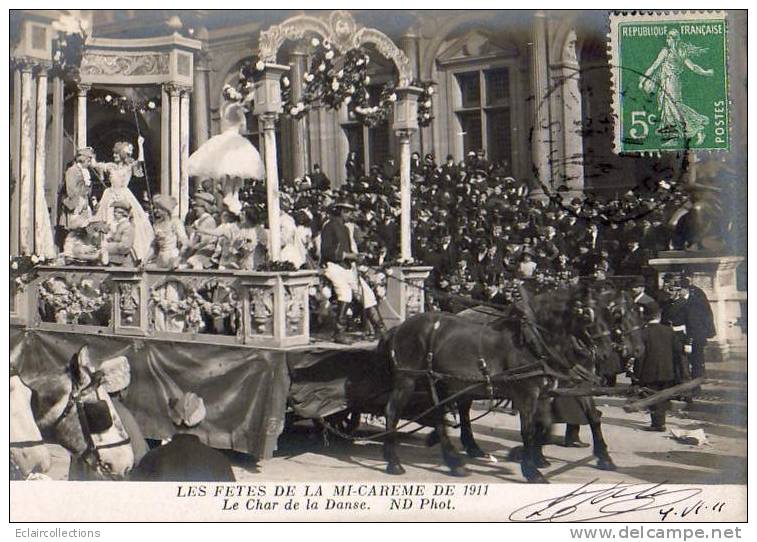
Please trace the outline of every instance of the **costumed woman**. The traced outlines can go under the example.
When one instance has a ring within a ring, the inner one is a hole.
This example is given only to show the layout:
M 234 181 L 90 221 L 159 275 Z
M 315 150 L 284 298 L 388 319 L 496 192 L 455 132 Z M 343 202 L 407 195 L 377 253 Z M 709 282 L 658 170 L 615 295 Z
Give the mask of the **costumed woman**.
M 115 144 L 113 150 L 113 162 L 100 163 L 93 160 L 91 166 L 99 172 L 106 173 L 111 185 L 104 192 L 98 205 L 94 220 L 105 222 L 110 225 L 114 224 L 113 203 L 117 201 L 128 202 L 130 206 L 133 227 L 135 231 L 133 249 L 138 260 L 144 259 L 152 243 L 154 234 L 153 229 L 148 216 L 137 199 L 129 188 L 132 176 L 139 177 L 144 176 L 144 153 L 143 148 L 144 138 L 140 136 L 138 140 L 138 159 L 133 158 L 133 145 L 127 142 L 121 141 Z
M 189 241 L 185 228 L 181 220 L 173 214 L 177 204 L 176 199 L 167 195 L 159 194 L 153 197 L 153 205 L 155 217 L 154 232 L 154 238 L 145 259 L 146 265 L 154 265 L 160 268 L 176 269 L 180 263 L 180 255 L 188 249 Z

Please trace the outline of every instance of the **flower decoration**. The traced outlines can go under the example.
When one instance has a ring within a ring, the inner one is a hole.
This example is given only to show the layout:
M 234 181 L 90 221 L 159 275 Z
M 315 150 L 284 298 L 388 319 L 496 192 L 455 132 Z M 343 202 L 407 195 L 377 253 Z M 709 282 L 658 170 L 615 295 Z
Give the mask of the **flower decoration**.
M 80 78 L 79 72 L 89 33 L 89 24 L 76 10 L 72 10 L 62 15 L 52 23 L 53 29 L 58 32 L 58 37 L 53 40 L 53 69 L 56 74 L 70 81 L 78 82 Z
M 141 114 L 157 111 L 161 105 L 161 99 L 159 95 L 154 97 L 139 99 L 134 99 L 124 96 L 115 96 L 109 93 L 94 88 L 88 95 L 88 99 L 92 102 L 108 108 L 116 110 L 121 114 L 137 112 Z
M 302 76 L 303 87 L 301 100 L 295 103 L 292 92 L 292 81 L 284 75 L 280 82 L 283 111 L 283 116 L 298 119 L 303 117 L 312 109 L 318 107 L 337 109 L 346 104 L 352 118 L 367 126 L 375 126 L 386 122 L 389 117 L 392 105 L 397 101 L 396 83 L 385 84 L 378 97 L 372 96 L 370 87 L 372 79 L 367 70 L 371 60 L 370 56 L 364 48 L 351 49 L 339 55 L 329 41 L 314 37 L 309 42 L 313 48 L 309 68 Z M 247 61 L 240 70 L 240 78 L 236 85 L 225 85 L 222 96 L 228 101 L 244 102 L 251 99 L 252 81 L 256 73 L 266 69 L 262 61 Z M 418 102 L 418 121 L 421 126 L 428 126 L 433 119 L 432 108 L 433 82 L 412 81 L 423 90 Z
M 54 264 L 54 260 L 45 258 L 35 254 L 30 255 L 16 255 L 10 257 L 10 274 L 11 284 L 21 291 L 27 285 L 37 278 L 38 274 L 38 268 L 41 266 Z

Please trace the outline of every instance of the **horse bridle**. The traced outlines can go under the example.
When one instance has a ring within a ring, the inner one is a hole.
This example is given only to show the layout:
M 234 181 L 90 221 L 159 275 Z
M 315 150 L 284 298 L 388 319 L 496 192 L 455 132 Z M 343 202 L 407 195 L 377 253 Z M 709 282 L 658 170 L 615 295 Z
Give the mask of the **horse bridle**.
M 85 401 L 81 398 L 95 390 L 101 385 L 103 375 L 102 371 L 91 372 L 86 366 L 84 369 L 90 378 L 89 384 L 79 389 L 73 383 L 66 405 L 61 413 L 52 424 L 50 430 L 54 431 L 71 412 L 75 407 L 87 447 L 80 455 L 89 467 L 112 480 L 121 479 L 120 475 L 115 474 L 107 463 L 101 457 L 100 450 L 114 448 L 130 444 L 131 440 L 128 436 L 124 439 L 113 443 L 99 445 L 95 444 L 90 426 L 84 408 Z

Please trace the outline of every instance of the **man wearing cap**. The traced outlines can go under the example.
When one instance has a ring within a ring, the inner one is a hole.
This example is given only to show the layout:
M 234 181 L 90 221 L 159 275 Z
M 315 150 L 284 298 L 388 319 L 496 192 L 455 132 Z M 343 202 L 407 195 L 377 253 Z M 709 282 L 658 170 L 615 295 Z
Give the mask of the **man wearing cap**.
M 379 333 L 385 332 L 386 328 L 377 308 L 377 300 L 369 285 L 358 273 L 355 263 L 360 257 L 354 236 L 346 224 L 350 212 L 355 210 L 354 206 L 345 202 L 338 202 L 332 208 L 332 216 L 326 223 L 321 234 L 321 246 L 320 250 L 321 262 L 326 266 L 325 275 L 333 284 L 338 303 L 336 326 L 334 340 L 345 345 L 350 342 L 346 335 L 348 309 L 356 292 L 359 296 L 368 320 Z
M 105 245 L 108 255 L 108 260 L 111 265 L 125 266 L 134 265 L 136 261 L 134 250 L 135 229 L 130 219 L 131 209 L 131 205 L 128 201 L 122 200 L 117 200 L 112 203 L 114 221 L 110 226 L 111 229 L 105 239 Z
M 687 337 L 691 344 L 691 351 L 688 355 L 692 378 L 704 377 L 705 371 L 704 351 L 708 338 L 714 337 L 716 333 L 712 311 L 708 300 L 703 290 L 692 284 L 689 278 L 685 276 L 680 279 L 681 297 L 684 301 L 683 314 Z
M 235 478 L 229 461 L 224 454 L 202 443 L 196 435 L 179 431 L 173 436 L 170 442 L 148 452 L 131 474 L 131 481 L 159 481 L 234 482 Z M 169 415 L 176 428 L 190 428 L 200 424 L 205 417 L 206 411 L 202 398 L 190 392 L 179 398 L 170 398 L 168 407 Z
M 59 219 L 59 232 L 57 240 L 59 246 L 63 245 L 67 231 L 81 227 L 82 220 L 87 221 L 91 220 L 92 212 L 89 201 L 91 194 L 91 175 L 90 166 L 95 155 L 92 147 L 84 147 L 77 151 L 74 163 L 66 170 L 64 182 L 59 195 L 60 214 Z
M 205 192 L 197 192 L 192 202 L 196 218 L 190 227 L 191 232 L 190 243 L 190 255 L 186 261 L 192 269 L 204 269 L 211 268 L 213 264 L 212 259 L 215 252 L 217 237 L 215 233 L 217 226 L 216 222 L 211 212 L 215 210 L 216 199 L 212 194 Z

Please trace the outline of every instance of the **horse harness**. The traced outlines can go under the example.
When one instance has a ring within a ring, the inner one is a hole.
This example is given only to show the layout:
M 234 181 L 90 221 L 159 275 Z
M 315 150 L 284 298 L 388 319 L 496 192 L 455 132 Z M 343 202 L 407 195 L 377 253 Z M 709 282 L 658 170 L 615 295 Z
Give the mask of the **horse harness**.
M 90 384 L 78 390 L 73 384 L 66 405 L 61 413 L 52 424 L 51 430 L 55 430 L 60 424 L 71 412 L 75 408 L 87 446 L 80 456 L 89 467 L 111 480 L 117 480 L 122 477 L 114 473 L 108 464 L 101 457 L 100 450 L 109 449 L 128 445 L 132 442 L 128 436 L 122 440 L 112 443 L 98 445 L 94 442 L 93 434 L 104 432 L 113 425 L 113 419 L 108 412 L 109 420 L 102 422 L 102 426 L 95 429 L 91 428 L 91 410 L 87 411 L 86 404 L 94 404 L 83 401 L 83 397 L 94 391 L 97 397 L 97 390 L 101 384 L 103 375 L 101 371 L 92 372 L 84 367 L 90 378 Z M 102 404 L 106 402 L 98 398 L 97 403 Z
M 425 369 L 414 369 L 398 367 L 394 345 L 396 335 L 392 339 L 390 351 L 393 367 L 396 372 L 426 377 L 435 408 L 449 402 L 450 398 L 440 401 L 437 386 L 440 381 L 451 380 L 472 384 L 464 391 L 470 391 L 484 385 L 490 402 L 494 402 L 494 383 L 507 383 L 537 377 L 562 378 L 569 378 L 568 376 L 560 373 L 549 367 L 546 356 L 537 355 L 538 361 L 519 367 L 512 368 L 492 375 L 485 357 L 480 353 L 480 345 L 477 361 L 477 366 L 482 377 L 471 377 L 439 372 L 433 368 L 436 333 L 441 326 L 441 320 L 436 320 L 433 325 L 425 359 L 426 365 Z M 478 333 L 483 334 L 483 326 Z M 481 345 L 481 339 L 477 343 Z

